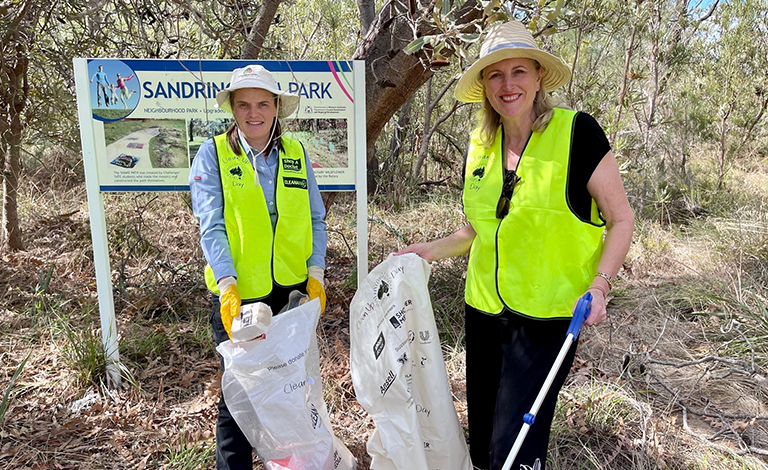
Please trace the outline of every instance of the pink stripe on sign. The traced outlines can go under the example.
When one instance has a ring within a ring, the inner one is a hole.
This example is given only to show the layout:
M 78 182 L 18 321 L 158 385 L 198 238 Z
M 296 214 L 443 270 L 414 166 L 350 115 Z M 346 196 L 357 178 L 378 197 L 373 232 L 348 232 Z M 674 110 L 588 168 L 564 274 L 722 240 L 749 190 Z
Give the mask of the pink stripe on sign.
M 338 76 L 336 72 L 332 61 L 328 61 L 329 68 L 333 75 L 337 83 L 340 87 L 349 100 L 354 103 L 353 99 L 345 88 Z

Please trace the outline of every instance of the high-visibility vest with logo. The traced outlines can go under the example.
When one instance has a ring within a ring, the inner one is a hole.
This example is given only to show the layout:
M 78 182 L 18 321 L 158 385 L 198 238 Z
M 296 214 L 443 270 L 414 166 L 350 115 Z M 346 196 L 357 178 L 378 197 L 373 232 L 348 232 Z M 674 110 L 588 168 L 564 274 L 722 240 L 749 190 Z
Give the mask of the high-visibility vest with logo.
M 252 300 L 264 298 L 270 294 L 274 283 L 283 286 L 297 285 L 307 279 L 307 262 L 312 252 L 312 230 L 307 177 L 303 147 L 300 142 L 286 137 L 281 138 L 285 152 L 279 152 L 275 175 L 275 200 L 277 219 L 274 234 L 262 187 L 254 183 L 258 178 L 246 154 L 236 155 L 229 145 L 227 134 L 222 134 L 214 137 L 224 202 L 224 218 L 228 240 L 237 275 L 237 286 L 242 300 Z M 212 269 L 207 265 L 205 273 L 206 284 L 213 293 L 219 293 Z
M 501 194 L 504 178 L 502 131 L 499 126 L 493 146 L 487 149 L 481 144 L 479 128 L 473 132 L 467 157 L 463 195 L 464 212 L 477 234 L 471 246 L 466 279 L 465 300 L 471 306 L 486 313 L 499 314 L 505 308 L 523 315 L 536 318 L 560 318 L 572 316 L 572 309 L 577 298 L 587 290 L 595 274 L 602 249 L 602 237 L 605 224 L 593 199 L 590 220 L 582 220 L 572 211 L 568 198 L 568 166 L 575 163 L 571 158 L 572 131 L 576 112 L 555 108 L 554 116 L 544 132 L 533 132 L 518 165 L 517 174 L 520 178 L 511 197 L 509 213 L 502 219 L 496 218 L 496 208 Z

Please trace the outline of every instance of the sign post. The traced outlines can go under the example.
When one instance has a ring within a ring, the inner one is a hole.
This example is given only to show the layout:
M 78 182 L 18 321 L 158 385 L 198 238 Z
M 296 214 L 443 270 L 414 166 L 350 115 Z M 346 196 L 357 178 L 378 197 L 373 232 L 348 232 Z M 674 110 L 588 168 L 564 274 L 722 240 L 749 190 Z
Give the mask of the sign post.
M 300 106 L 291 117 L 283 120 L 284 133 L 303 142 L 311 161 L 320 191 L 357 191 L 357 251 L 358 285 L 367 275 L 368 260 L 365 95 L 364 61 L 277 61 L 94 59 L 77 58 L 74 63 L 77 98 L 94 256 L 101 326 L 107 364 L 108 386 L 115 387 L 120 385 L 119 355 L 104 205 L 102 192 L 159 191 L 188 191 L 190 165 L 201 143 L 224 131 L 233 119 L 231 114 L 214 106 L 216 93 L 227 87 L 233 69 L 261 64 L 274 75 L 280 88 L 301 96 Z

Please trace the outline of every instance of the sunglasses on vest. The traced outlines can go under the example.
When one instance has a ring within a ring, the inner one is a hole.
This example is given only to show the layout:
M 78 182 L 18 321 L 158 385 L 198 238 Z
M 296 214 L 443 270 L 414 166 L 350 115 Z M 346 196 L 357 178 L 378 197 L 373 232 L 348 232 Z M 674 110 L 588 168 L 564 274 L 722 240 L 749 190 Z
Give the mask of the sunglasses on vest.
M 505 170 L 504 181 L 500 197 L 497 204 L 496 212 L 496 216 L 498 219 L 502 219 L 509 213 L 511 197 L 512 197 L 515 187 L 521 179 L 514 170 Z

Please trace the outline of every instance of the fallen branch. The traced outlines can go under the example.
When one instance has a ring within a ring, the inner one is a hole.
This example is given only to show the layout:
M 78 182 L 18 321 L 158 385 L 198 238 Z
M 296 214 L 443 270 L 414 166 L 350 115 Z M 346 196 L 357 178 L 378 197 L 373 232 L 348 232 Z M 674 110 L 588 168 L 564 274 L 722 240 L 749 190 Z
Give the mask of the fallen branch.
M 446 181 L 450 179 L 450 175 L 440 180 L 427 180 L 417 183 L 418 186 L 435 185 L 444 185 Z

